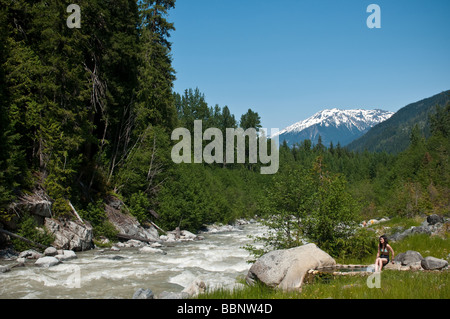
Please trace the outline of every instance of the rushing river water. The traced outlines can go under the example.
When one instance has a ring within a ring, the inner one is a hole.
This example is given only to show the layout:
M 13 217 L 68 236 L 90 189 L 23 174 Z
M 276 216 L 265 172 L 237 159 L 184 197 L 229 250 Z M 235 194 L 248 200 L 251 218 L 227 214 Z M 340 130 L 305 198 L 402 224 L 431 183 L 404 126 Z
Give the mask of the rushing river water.
M 251 255 L 242 246 L 253 242 L 247 235 L 261 235 L 263 231 L 262 226 L 256 223 L 237 227 L 232 231 L 201 234 L 206 238 L 200 241 L 180 242 L 161 247 L 166 254 L 140 252 L 138 248 L 123 248 L 119 251 L 112 251 L 106 250 L 102 252 L 97 249 L 77 253 L 78 258 L 70 260 L 49 268 L 42 268 L 34 266 L 32 261 L 28 261 L 25 267 L 13 268 L 10 272 L 0 273 L 0 298 L 27 298 L 54 299 L 58 298 L 77 299 L 94 298 L 98 299 L 115 298 L 131 298 L 138 288 L 150 289 L 157 295 L 164 291 L 179 292 L 198 278 L 204 281 L 208 288 L 224 287 L 229 288 L 234 286 L 237 278 L 246 275 L 250 266 L 247 262 Z

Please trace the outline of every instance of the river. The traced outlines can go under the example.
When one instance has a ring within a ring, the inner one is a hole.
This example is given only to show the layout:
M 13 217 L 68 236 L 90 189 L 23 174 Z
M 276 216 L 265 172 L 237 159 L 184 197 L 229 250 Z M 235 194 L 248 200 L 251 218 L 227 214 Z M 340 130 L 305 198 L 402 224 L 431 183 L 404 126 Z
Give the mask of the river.
M 131 298 L 138 288 L 151 289 L 157 297 L 162 291 L 175 292 L 180 292 L 197 278 L 203 280 L 209 289 L 220 287 L 229 288 L 234 286 L 237 278 L 245 276 L 251 265 L 247 262 L 251 257 L 249 252 L 241 247 L 254 242 L 247 235 L 262 235 L 263 227 L 257 223 L 237 226 L 231 231 L 201 234 L 206 238 L 200 241 L 178 242 L 170 246 L 160 247 L 166 254 L 156 253 L 141 253 L 138 248 L 123 248 L 119 251 L 102 250 L 96 249 L 77 253 L 77 259 L 70 260 L 49 268 L 42 268 L 34 266 L 32 261 L 27 261 L 26 266 L 14 268 L 9 272 L 0 273 L 0 299 L 10 298 L 17 299 L 21 298 L 32 299 L 88 299 Z

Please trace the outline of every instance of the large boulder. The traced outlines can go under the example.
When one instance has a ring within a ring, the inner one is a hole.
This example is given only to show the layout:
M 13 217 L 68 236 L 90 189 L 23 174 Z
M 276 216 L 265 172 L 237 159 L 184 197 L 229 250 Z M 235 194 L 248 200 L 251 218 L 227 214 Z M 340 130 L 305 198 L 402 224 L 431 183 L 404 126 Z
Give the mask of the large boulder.
M 406 266 L 420 262 L 424 259 L 420 253 L 416 251 L 409 250 L 405 253 L 401 253 L 397 255 L 394 259 L 395 262 L 401 263 L 401 265 Z
M 143 227 L 133 215 L 123 213 L 120 209 L 116 209 L 121 206 L 114 202 L 113 204 L 109 203 L 105 206 L 105 211 L 109 221 L 112 223 L 115 228 L 120 234 L 127 235 L 133 237 L 137 237 L 145 239 L 152 241 L 160 241 L 157 229 L 151 225 L 147 227 Z
M 323 267 L 332 267 L 336 265 L 335 260 L 328 254 L 319 248 L 314 244 L 307 244 L 299 247 L 283 250 L 278 250 L 270 252 L 264 255 L 255 262 L 250 269 L 245 280 L 248 284 L 253 285 L 256 281 L 260 281 L 270 287 L 281 289 L 285 291 L 300 290 L 305 276 L 308 270 Z
M 423 269 L 428 270 L 440 270 L 448 266 L 448 262 L 447 261 L 443 259 L 440 259 L 430 256 L 425 258 L 421 261 L 421 265 Z
M 28 250 L 22 251 L 18 256 L 18 258 L 37 259 L 42 257 L 44 256 L 40 253 L 32 249 L 30 249 Z
M 77 256 L 75 252 L 71 250 L 59 250 L 57 255 L 55 255 L 55 259 L 56 258 L 61 261 L 66 261 L 74 259 L 77 259 Z
M 58 249 L 78 251 L 83 251 L 88 250 L 94 247 L 92 242 L 93 236 L 93 229 L 91 225 L 86 222 L 84 224 L 78 221 L 68 220 L 58 220 L 47 218 L 45 218 L 45 226 L 49 232 L 55 236 L 55 240 L 53 246 Z
M 34 265 L 37 266 L 42 267 L 46 267 L 46 268 L 57 265 L 61 262 L 56 258 L 51 256 L 47 256 L 37 259 Z

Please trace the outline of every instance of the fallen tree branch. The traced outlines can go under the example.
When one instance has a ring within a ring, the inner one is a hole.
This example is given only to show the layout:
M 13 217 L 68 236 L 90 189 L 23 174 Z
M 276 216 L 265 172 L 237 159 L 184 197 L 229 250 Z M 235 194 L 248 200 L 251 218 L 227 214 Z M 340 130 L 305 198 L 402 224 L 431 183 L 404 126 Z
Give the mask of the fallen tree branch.
M 167 234 L 167 232 L 165 231 L 154 223 L 155 222 L 149 221 L 153 226 L 165 234 Z
M 82 224 L 86 224 L 84 222 L 76 211 L 74 207 L 73 206 L 69 200 L 68 204 L 69 202 L 69 205 L 78 219 Z
M 16 238 L 33 245 L 46 250 L 47 246 L 41 244 L 33 241 L 26 238 L 10 232 L 0 228 L 0 232 L 10 236 Z

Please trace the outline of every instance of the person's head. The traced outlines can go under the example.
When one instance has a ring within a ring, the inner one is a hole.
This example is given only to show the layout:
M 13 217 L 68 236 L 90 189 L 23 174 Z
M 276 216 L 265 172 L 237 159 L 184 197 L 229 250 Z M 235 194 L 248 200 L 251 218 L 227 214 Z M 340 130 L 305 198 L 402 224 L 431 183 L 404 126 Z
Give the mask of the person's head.
M 383 235 L 379 237 L 379 245 L 380 249 L 381 247 L 385 247 L 388 243 L 388 240 L 386 236 L 384 235 Z

